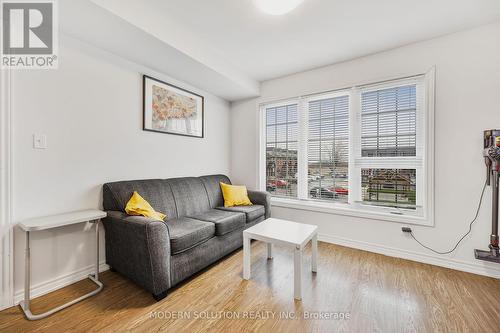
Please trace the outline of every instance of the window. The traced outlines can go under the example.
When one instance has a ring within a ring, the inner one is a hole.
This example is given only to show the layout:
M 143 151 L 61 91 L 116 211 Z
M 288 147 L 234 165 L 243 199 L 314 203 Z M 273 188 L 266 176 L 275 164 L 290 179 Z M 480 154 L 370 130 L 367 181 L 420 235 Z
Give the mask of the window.
M 412 209 L 416 209 L 416 169 L 383 169 L 367 168 L 362 170 L 362 200 L 363 202 L 380 206 Z
M 348 119 L 349 121 L 349 95 L 308 101 L 308 156 L 308 197 L 311 199 L 316 199 L 347 202 L 348 194 L 348 180 L 349 136 Z
M 362 157 L 368 157 L 407 156 L 415 156 L 416 152 L 416 85 L 408 85 L 385 89 L 363 92 L 361 96 L 362 110 L 362 130 L 361 141 Z
M 297 173 L 298 151 L 298 113 L 297 104 L 286 105 L 266 108 L 266 190 L 276 196 L 293 197 L 297 197 Z
M 356 156 L 355 172 L 361 174 L 361 197 L 358 203 L 375 207 L 383 207 L 397 209 L 397 213 L 402 213 L 405 209 L 407 214 L 421 211 L 423 192 L 417 182 L 424 174 L 422 149 L 417 150 L 417 146 L 422 147 L 424 134 L 422 121 L 425 111 L 423 106 L 424 94 L 423 80 L 413 79 L 396 82 L 392 82 L 381 86 L 369 86 L 360 89 L 358 93 L 360 100 L 361 136 L 361 153 Z
M 371 214 L 375 217 L 408 223 L 432 224 L 433 202 L 432 184 L 433 96 L 433 71 L 427 74 L 404 79 L 354 87 L 344 90 L 301 97 L 282 102 L 262 105 L 262 124 L 265 148 L 265 153 L 261 159 L 261 186 L 274 196 L 273 202 L 279 205 L 292 204 L 352 213 L 360 212 L 364 216 Z

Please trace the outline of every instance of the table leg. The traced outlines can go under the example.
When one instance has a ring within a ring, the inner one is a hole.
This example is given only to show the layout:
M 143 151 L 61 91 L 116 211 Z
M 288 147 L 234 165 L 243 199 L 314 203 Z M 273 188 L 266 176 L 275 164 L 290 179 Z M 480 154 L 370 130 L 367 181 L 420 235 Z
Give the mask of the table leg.
M 30 232 L 26 231 L 26 236 L 25 263 L 25 271 L 24 298 L 24 302 L 22 306 L 25 310 L 29 310 L 30 306 L 30 296 L 31 274 L 31 264 L 30 259 L 31 261 L 30 250 Z
M 251 247 L 250 238 L 244 234 L 243 237 L 243 277 L 245 280 L 249 280 L 251 275 L 251 265 L 250 261 L 251 255 Z
M 272 243 L 267 243 L 267 257 L 268 259 L 272 259 L 273 258 L 272 255 Z
M 312 247 L 312 256 L 311 260 L 312 266 L 312 272 L 317 272 L 317 255 L 318 249 L 317 238 L 317 234 L 315 234 L 312 239 L 311 243 Z
M 99 270 L 99 224 L 100 220 L 96 220 L 95 222 L 96 232 L 96 261 L 95 274 L 94 276 L 96 280 L 98 280 Z
M 294 295 L 295 299 L 300 300 L 302 299 L 302 250 L 300 247 L 296 247 L 294 251 Z

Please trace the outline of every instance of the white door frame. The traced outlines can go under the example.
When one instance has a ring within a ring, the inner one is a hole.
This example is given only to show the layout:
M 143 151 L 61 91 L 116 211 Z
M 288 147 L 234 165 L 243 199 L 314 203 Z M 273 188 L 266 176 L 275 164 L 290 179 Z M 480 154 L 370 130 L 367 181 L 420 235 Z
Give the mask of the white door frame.
M 12 144 L 11 88 L 11 70 L 4 69 L 0 69 L 0 310 L 14 305 L 13 266 L 13 239 L 12 214 Z

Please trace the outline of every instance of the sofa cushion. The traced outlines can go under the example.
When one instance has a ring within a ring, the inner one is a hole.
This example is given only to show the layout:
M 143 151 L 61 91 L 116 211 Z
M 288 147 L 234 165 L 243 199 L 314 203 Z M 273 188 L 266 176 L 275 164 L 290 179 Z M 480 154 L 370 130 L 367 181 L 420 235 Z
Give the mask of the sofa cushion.
M 224 202 L 220 185 L 220 181 L 226 184 L 231 184 L 231 183 L 228 177 L 224 175 L 208 175 L 199 177 L 203 183 L 208 195 L 210 206 L 211 208 L 215 208 L 219 206 L 223 206 Z
M 165 180 L 155 179 L 149 180 L 142 180 L 122 181 L 107 183 L 103 185 L 103 206 L 105 211 L 119 211 L 124 212 L 125 207 L 132 195 L 134 191 L 137 191 L 154 209 L 167 215 L 167 220 L 178 217 L 176 206 L 171 188 Z
M 244 206 L 222 207 L 217 207 L 217 209 L 222 210 L 234 212 L 238 212 L 245 213 L 246 215 L 246 221 L 247 223 L 265 215 L 265 209 L 263 205 L 251 205 L 249 206 Z
M 190 177 L 185 177 L 183 178 L 179 178 L 167 179 L 166 182 L 170 185 L 175 201 L 177 209 L 178 217 L 191 216 L 200 214 L 210 209 L 209 201 L 206 189 L 200 178 Z
M 178 253 L 188 249 L 214 236 L 215 232 L 215 227 L 214 223 L 208 222 L 186 217 L 170 220 L 166 224 L 168 228 L 172 254 Z
M 243 186 L 238 186 L 226 184 L 221 182 L 220 185 L 223 194 L 224 202 L 224 207 L 245 206 L 252 205 L 252 203 L 249 199 L 246 186 L 242 185 Z
M 129 215 L 134 216 L 142 216 L 152 218 L 161 221 L 165 219 L 166 215 L 160 212 L 155 211 L 153 207 L 136 191 L 134 191 L 130 199 L 127 203 L 125 208 L 125 212 Z
M 236 229 L 241 228 L 245 225 L 246 221 L 246 217 L 244 213 L 236 212 L 232 212 L 215 209 L 210 210 L 202 214 L 191 217 L 199 220 L 211 222 L 215 224 L 215 233 L 218 237 L 226 234 Z

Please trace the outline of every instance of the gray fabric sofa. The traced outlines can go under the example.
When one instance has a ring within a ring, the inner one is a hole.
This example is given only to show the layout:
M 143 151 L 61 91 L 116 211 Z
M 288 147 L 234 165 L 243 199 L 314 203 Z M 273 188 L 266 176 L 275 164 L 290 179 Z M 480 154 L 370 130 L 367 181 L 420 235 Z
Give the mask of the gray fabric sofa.
M 123 181 L 103 184 L 103 206 L 109 215 L 103 220 L 106 243 L 106 260 L 112 269 L 120 273 L 147 290 L 158 300 L 166 296 L 167 290 L 211 264 L 242 246 L 242 231 L 262 221 L 270 216 L 270 196 L 267 192 L 248 191 L 249 197 L 254 205 L 225 208 L 219 182 L 230 183 L 229 177 L 222 175 L 210 175 L 199 177 Z M 154 209 L 167 215 L 164 222 L 140 216 L 129 216 L 123 211 L 132 194 L 135 190 L 149 202 Z

